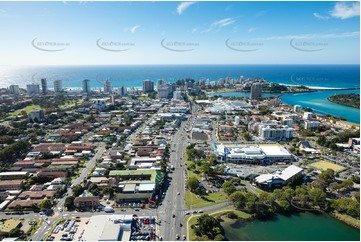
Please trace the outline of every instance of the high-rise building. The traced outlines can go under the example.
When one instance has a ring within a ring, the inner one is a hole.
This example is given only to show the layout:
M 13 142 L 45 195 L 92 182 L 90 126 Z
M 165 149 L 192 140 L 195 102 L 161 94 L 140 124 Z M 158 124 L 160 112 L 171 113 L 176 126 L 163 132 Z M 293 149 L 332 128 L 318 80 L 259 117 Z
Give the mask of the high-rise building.
M 104 93 L 112 93 L 112 83 L 108 80 L 107 79 L 104 83 Z
M 313 116 L 312 112 L 305 112 L 303 115 L 303 119 L 306 120 L 312 120 Z
M 165 81 L 163 79 L 159 79 L 158 81 L 157 79 L 157 88 L 158 90 L 161 86 L 165 85 Z
M 262 83 L 254 83 L 253 85 L 252 83 L 250 97 L 252 99 L 260 99 L 262 96 Z
M 82 89 L 84 93 L 90 93 L 91 91 L 90 80 L 86 79 L 82 81 Z
M 143 87 L 142 89 L 143 93 L 147 93 L 155 91 L 154 90 L 154 82 L 150 80 L 144 80 L 143 83 Z
M 237 125 L 237 127 L 240 123 L 240 117 L 239 116 L 235 116 L 235 125 Z
M 47 95 L 48 93 L 47 81 L 46 78 L 42 78 L 41 81 L 42 93 L 43 95 Z
M 302 106 L 300 105 L 294 105 L 294 112 L 298 112 L 297 113 L 302 111 Z
M 320 126 L 320 122 L 318 121 L 305 121 L 304 124 L 304 128 L 307 129 L 318 128 L 316 127 Z
M 55 80 L 53 83 L 54 88 L 54 92 L 57 93 L 62 92 L 63 90 L 62 84 L 62 80 Z
M 19 85 L 10 85 L 9 88 L 10 94 L 17 95 L 21 94 L 20 93 Z
M 27 87 L 27 94 L 30 95 L 40 95 L 40 88 L 39 84 L 28 84 Z
M 167 98 L 171 97 L 172 91 L 170 90 L 172 90 L 171 86 L 167 85 L 163 85 L 163 86 L 158 87 L 157 91 L 158 93 L 158 98 Z
M 127 88 L 123 86 L 121 87 L 119 87 L 118 90 L 118 94 L 121 96 L 126 96 L 127 94 Z
M 176 100 L 182 100 L 183 99 L 181 90 L 179 89 L 181 88 L 177 88 L 176 91 L 173 92 L 173 99 Z

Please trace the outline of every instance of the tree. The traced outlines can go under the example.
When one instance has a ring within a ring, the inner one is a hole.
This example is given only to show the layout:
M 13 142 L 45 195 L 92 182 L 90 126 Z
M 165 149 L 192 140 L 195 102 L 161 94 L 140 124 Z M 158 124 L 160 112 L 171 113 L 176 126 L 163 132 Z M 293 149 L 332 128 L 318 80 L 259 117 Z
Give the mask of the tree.
M 24 235 L 24 231 L 19 228 L 14 228 L 10 230 L 9 233 L 9 237 L 14 237 L 12 238 L 17 237 L 22 237 L 20 236 Z
M 194 193 L 199 187 L 199 182 L 197 178 L 193 176 L 192 176 L 190 177 L 189 177 L 187 182 L 187 186 L 190 190 L 190 191 Z
M 214 241 L 225 241 L 225 237 L 221 234 L 217 234 L 214 238 Z
M 236 187 L 230 182 L 224 182 L 222 185 L 222 187 L 224 191 L 227 195 L 231 195 L 232 193 L 236 191 Z
M 45 199 L 39 204 L 39 208 L 41 208 L 43 210 L 51 209 L 52 205 L 51 201 L 47 199 Z
M 68 210 L 71 209 L 75 208 L 74 207 L 74 201 L 75 197 L 73 196 L 70 196 L 66 197 L 64 205 Z
M 103 195 L 107 194 L 111 196 L 115 195 L 114 194 L 114 189 L 110 187 L 104 187 L 102 191 Z
M 197 220 L 198 230 L 197 232 L 200 233 L 196 235 L 206 235 L 211 239 L 213 239 L 219 232 L 220 234 L 220 222 L 216 219 L 213 217 L 206 214 L 202 214 Z
M 315 205 L 324 205 L 326 200 L 326 193 L 322 190 L 319 188 L 313 188 L 309 190 L 309 196 L 311 200 L 314 204 Z
M 99 189 L 97 185 L 93 183 L 89 186 L 88 191 L 94 195 L 95 196 L 97 196 L 99 193 Z
M 321 175 L 320 173 L 319 178 L 327 182 L 331 182 L 334 178 L 335 175 L 334 170 L 330 169 L 328 169 L 326 170 L 321 172 Z
M 247 199 L 246 200 L 245 192 L 237 191 L 233 193 L 229 196 L 229 198 L 233 203 L 236 208 L 245 208 L 246 203 Z
M 205 177 L 207 177 L 211 175 L 212 173 L 212 169 L 209 163 L 207 162 L 203 162 L 201 166 L 201 170 L 204 174 Z
M 72 188 L 72 189 L 74 196 L 77 197 L 83 193 L 84 189 L 80 184 L 75 186 Z
M 344 180 L 341 184 L 341 189 L 344 191 L 348 191 L 353 188 L 354 183 L 353 182 L 351 179 L 348 179 Z

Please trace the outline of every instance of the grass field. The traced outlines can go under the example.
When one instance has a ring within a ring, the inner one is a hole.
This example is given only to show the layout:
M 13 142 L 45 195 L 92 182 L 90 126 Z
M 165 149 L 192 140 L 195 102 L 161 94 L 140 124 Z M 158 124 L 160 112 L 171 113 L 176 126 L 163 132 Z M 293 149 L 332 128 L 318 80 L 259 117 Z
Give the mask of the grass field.
M 320 170 L 324 170 L 331 169 L 335 171 L 335 172 L 339 172 L 345 169 L 345 167 L 341 166 L 331 162 L 323 160 L 321 160 L 314 163 L 311 163 L 309 166 L 316 169 Z
M 200 208 L 217 204 L 225 202 L 228 202 L 226 194 L 222 191 L 208 194 L 209 195 L 202 196 L 205 198 L 198 197 L 193 193 L 189 191 L 188 190 L 185 194 L 185 206 L 188 208 L 192 207 L 192 209 Z
M 24 111 L 28 114 L 31 111 L 35 110 L 39 110 L 41 109 L 39 105 L 29 105 L 25 107 L 25 108 L 17 110 L 13 112 L 12 112 L 8 114 L 12 116 L 16 116 L 18 115 L 23 111 Z
M 219 211 L 206 212 L 203 214 L 207 214 L 213 216 L 217 216 L 222 215 L 228 212 L 229 211 L 233 211 L 239 218 L 248 219 L 253 216 L 250 214 L 248 214 L 244 212 L 236 210 L 235 209 L 233 206 L 228 206 Z M 197 224 L 197 220 L 200 215 L 201 217 L 201 214 L 196 214 L 198 215 L 193 215 L 193 216 L 189 221 L 187 229 L 189 229 L 189 236 L 188 241 L 192 241 L 194 240 L 196 236 L 193 229 L 191 229 L 191 226 L 195 224 Z M 187 220 L 191 215 L 187 216 L 186 215 L 185 221 L 187 221 Z

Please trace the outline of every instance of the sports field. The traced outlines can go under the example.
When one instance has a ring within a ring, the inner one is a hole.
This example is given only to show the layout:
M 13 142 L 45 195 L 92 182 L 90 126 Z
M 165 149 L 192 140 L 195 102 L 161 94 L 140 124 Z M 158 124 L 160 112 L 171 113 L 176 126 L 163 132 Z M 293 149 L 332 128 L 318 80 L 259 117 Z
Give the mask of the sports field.
M 331 162 L 323 160 L 320 160 L 320 161 L 310 164 L 309 166 L 319 170 L 324 170 L 331 169 L 335 171 L 335 172 L 339 172 L 346 168 L 344 167 Z

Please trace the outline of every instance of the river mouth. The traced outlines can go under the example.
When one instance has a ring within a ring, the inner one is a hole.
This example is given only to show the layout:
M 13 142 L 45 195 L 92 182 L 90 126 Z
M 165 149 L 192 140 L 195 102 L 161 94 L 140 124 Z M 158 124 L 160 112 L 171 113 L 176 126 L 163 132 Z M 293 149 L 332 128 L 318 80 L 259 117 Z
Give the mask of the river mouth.
M 279 214 L 270 219 L 264 220 L 259 220 L 245 221 L 241 219 L 233 220 L 226 220 L 221 222 L 226 238 L 231 241 L 360 241 L 360 235 L 359 230 L 351 227 L 339 221 L 328 215 L 316 213 L 304 212 L 299 212 L 288 215 L 281 215 Z

